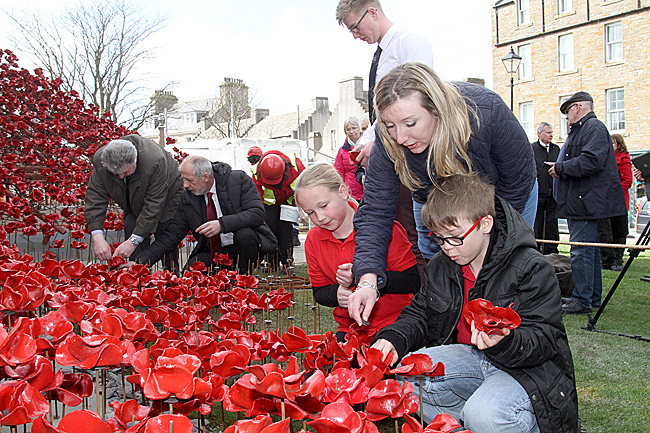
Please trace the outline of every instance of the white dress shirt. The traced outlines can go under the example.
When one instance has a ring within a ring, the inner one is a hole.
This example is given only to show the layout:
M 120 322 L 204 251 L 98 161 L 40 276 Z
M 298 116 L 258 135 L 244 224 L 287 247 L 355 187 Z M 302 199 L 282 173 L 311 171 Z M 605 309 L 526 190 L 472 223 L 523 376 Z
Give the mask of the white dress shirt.
M 395 67 L 403 63 L 411 61 L 416 61 L 421 62 L 433 67 L 433 53 L 432 48 L 428 40 L 419 34 L 409 32 L 393 24 L 385 34 L 379 43 L 382 51 L 378 64 L 376 78 L 376 83 Z M 358 143 L 366 143 L 375 140 L 374 125 L 370 125 L 364 133 Z

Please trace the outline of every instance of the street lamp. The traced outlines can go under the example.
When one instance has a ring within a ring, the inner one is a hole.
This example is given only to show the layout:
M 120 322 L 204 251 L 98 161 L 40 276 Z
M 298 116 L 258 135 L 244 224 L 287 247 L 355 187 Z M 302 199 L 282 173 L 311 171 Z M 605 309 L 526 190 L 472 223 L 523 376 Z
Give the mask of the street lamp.
M 506 56 L 502 58 L 502 61 L 506 70 L 510 75 L 510 106 L 512 112 L 513 110 L 513 101 L 514 79 L 514 75 L 517 71 L 519 67 L 522 57 L 516 54 L 511 45 L 509 53 Z
M 165 127 L 166 117 L 165 113 L 161 112 L 158 116 L 159 141 L 159 145 L 164 148 L 165 146 Z

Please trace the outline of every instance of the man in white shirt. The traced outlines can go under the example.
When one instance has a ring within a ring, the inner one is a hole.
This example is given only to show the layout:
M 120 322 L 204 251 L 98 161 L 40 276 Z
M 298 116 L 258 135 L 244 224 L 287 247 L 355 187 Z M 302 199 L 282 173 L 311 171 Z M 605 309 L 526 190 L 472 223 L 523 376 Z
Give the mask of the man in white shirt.
M 362 150 L 356 161 L 365 166 L 370 155 L 375 139 L 375 119 L 373 107 L 374 85 L 385 75 L 396 66 L 409 61 L 418 61 L 433 67 L 433 52 L 429 41 L 420 35 L 413 33 L 394 25 L 384 14 L 379 0 L 340 0 L 335 13 L 339 24 L 346 27 L 355 39 L 360 39 L 369 44 L 378 44 L 377 49 L 373 57 L 370 70 L 368 98 L 370 125 L 359 140 L 356 149 Z M 396 211 L 396 220 L 402 224 L 406 230 L 418 263 L 418 267 L 422 274 L 425 261 L 418 247 L 418 237 L 413 214 L 413 206 L 410 191 L 402 185 Z

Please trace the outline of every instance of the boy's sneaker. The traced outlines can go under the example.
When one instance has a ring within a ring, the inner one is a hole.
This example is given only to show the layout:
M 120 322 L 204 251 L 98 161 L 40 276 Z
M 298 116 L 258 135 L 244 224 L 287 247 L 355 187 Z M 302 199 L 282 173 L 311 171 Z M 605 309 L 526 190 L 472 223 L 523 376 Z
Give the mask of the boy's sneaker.
M 584 307 L 580 304 L 574 301 L 570 301 L 562 305 L 562 314 L 584 314 L 589 313 L 591 312 L 591 308 L 586 308 Z

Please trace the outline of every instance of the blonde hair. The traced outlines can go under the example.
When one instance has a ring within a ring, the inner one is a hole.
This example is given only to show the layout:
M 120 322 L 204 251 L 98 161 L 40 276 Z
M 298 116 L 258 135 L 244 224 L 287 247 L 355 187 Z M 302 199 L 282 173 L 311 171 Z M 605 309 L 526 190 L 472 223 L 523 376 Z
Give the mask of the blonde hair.
M 323 186 L 335 192 L 339 191 L 343 184 L 347 190 L 347 187 L 344 183 L 342 178 L 333 166 L 325 163 L 319 163 L 309 167 L 300 174 L 296 180 L 294 187 L 294 196 L 297 202 L 299 199 L 299 195 L 302 189 L 319 186 Z
M 402 183 L 412 191 L 423 187 L 424 181 L 416 177 L 408 168 L 405 155 L 407 149 L 395 141 L 389 134 L 382 117 L 382 112 L 399 100 L 413 95 L 417 95 L 423 108 L 436 117 L 436 123 L 431 142 L 428 147 L 427 164 L 427 172 L 431 180 L 435 182 L 437 178 L 472 172 L 471 162 L 467 152 L 469 142 L 472 132 L 470 121 L 470 113 L 475 118 L 478 126 L 478 117 L 474 106 L 469 106 L 464 97 L 453 84 L 444 82 L 439 78 L 432 68 L 420 62 L 408 62 L 396 67 L 381 79 L 375 89 L 375 100 L 379 123 L 379 129 L 388 154 Z
M 368 9 L 369 7 L 373 7 L 383 14 L 383 11 L 379 0 L 341 0 L 338 5 L 336 11 L 336 18 L 339 24 L 343 26 L 344 24 L 343 22 L 349 14 L 350 12 L 354 11 L 358 12 L 364 9 Z
M 476 174 L 460 174 L 444 178 L 439 183 L 437 188 L 433 188 L 422 208 L 421 217 L 424 224 L 431 230 L 435 232 L 452 227 L 460 227 L 462 219 L 475 221 L 484 216 L 489 215 L 495 217 L 495 187 Z

